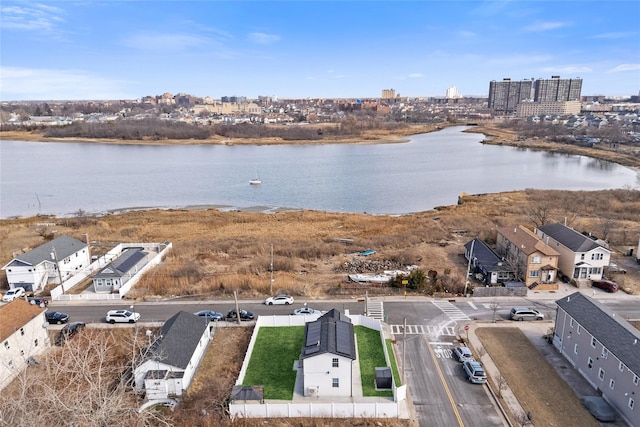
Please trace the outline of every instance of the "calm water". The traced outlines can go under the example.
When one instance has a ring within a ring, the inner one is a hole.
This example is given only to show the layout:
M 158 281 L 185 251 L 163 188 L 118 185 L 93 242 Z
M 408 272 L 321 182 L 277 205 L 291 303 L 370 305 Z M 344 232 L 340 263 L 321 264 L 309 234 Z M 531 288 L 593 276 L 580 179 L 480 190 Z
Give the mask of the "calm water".
M 589 190 L 637 187 L 640 181 L 635 171 L 612 163 L 580 156 L 553 154 L 509 147 L 479 144 L 483 135 L 462 133 L 461 127 L 412 137 L 410 143 L 369 145 L 245 146 L 133 146 L 79 143 L 39 143 L 3 140 L 0 144 L 0 218 L 39 214 L 71 215 L 81 209 L 92 214 L 132 208 L 177 208 L 198 205 L 212 205 L 223 208 L 294 208 L 338 212 L 365 212 L 375 214 L 402 214 L 429 210 L 437 206 L 455 204 L 460 193 L 491 193 L 529 188 L 548 189 Z M 259 187 L 247 183 L 256 176 L 256 169 L 263 182 Z

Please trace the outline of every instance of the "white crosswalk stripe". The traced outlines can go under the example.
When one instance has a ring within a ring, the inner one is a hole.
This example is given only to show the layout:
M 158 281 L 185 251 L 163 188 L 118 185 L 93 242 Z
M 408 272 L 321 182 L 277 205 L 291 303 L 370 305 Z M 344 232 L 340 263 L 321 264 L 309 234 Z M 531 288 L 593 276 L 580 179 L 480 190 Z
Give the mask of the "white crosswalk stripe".
M 441 327 L 433 326 L 425 325 L 427 326 L 419 325 L 407 325 L 406 331 L 407 335 L 427 335 L 436 337 L 439 336 L 455 336 L 455 328 L 450 326 Z M 390 325 L 393 335 L 403 335 L 403 325 Z
M 470 318 L 460 310 L 451 303 L 447 301 L 441 301 L 437 300 L 432 303 L 441 310 L 450 319 L 455 321 L 462 320 L 470 320 Z

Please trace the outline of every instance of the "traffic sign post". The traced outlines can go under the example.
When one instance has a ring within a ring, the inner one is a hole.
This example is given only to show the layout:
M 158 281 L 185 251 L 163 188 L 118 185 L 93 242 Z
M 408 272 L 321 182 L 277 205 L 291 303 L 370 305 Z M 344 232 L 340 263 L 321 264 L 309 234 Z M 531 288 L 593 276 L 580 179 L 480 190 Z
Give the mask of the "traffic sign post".
M 468 344 L 468 335 L 469 325 L 465 325 L 464 328 L 464 329 L 466 333 L 466 340 Z

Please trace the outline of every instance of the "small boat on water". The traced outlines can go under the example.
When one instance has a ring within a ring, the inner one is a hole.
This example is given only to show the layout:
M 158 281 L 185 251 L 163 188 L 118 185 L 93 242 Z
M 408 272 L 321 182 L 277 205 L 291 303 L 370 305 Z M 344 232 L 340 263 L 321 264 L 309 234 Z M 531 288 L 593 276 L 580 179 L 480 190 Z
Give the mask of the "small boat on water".
M 251 185 L 258 185 L 262 184 L 262 182 L 259 176 L 256 167 L 256 178 L 250 180 L 249 183 Z

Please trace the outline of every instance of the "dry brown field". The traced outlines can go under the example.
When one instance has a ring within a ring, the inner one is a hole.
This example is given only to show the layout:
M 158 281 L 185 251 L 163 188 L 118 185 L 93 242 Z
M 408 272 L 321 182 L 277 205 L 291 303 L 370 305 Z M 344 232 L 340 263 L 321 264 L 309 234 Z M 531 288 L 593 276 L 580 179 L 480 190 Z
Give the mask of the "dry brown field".
M 582 404 L 577 396 L 518 328 L 484 328 L 480 327 L 475 332 L 508 385 L 515 395 L 525 412 L 533 415 L 533 424 L 538 426 L 559 427 L 569 426 L 596 427 L 601 426 Z
M 463 257 L 463 245 L 476 236 L 491 244 L 495 242 L 495 227 L 521 224 L 533 230 L 543 211 L 546 222 L 564 222 L 580 231 L 588 231 L 609 241 L 614 251 L 613 261 L 627 266 L 628 274 L 615 276 L 618 283 L 629 293 L 640 293 L 640 274 L 637 266 L 628 264 L 630 257 L 623 256 L 627 248 L 636 248 L 640 231 L 640 192 L 632 190 L 613 190 L 590 192 L 531 190 L 518 192 L 461 196 L 461 204 L 441 207 L 431 211 L 399 216 L 331 213 L 312 211 L 287 211 L 268 214 L 242 211 L 224 212 L 216 209 L 144 210 L 101 216 L 79 216 L 67 218 L 37 217 L 0 220 L 0 257 L 8 262 L 13 256 L 37 246 L 52 236 L 67 235 L 83 240 L 90 238 L 92 255 L 101 255 L 118 243 L 171 241 L 174 247 L 162 264 L 141 280 L 131 293 L 130 298 L 145 299 L 173 296 L 193 298 L 212 297 L 231 297 L 234 290 L 242 297 L 263 297 L 271 292 L 270 279 L 271 245 L 273 245 L 273 292 L 286 292 L 295 296 L 315 298 L 338 294 L 362 293 L 362 289 L 346 282 L 347 274 L 356 268 L 404 265 L 414 264 L 435 274 L 438 292 L 455 292 L 462 286 L 467 267 Z M 362 258 L 352 255 L 369 248 L 378 251 L 362 265 Z M 394 294 L 394 289 L 372 287 L 370 292 Z M 6 278 L 3 271 L 0 280 L 6 288 Z M 608 206 L 605 213 L 600 206 Z

